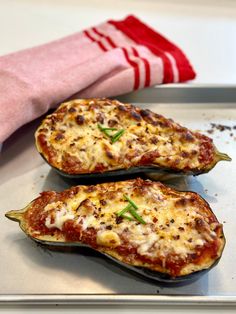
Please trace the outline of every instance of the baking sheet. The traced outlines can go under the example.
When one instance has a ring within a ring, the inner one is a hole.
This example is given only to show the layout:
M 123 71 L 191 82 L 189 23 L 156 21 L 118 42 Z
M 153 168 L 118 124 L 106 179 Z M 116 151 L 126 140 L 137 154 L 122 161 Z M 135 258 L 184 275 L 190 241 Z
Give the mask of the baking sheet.
M 33 133 L 39 121 L 29 124 L 17 132 L 3 145 L 0 162 L 0 212 L 0 241 L 1 245 L 0 256 L 0 273 L 1 277 L 0 294 L 0 301 L 7 303 L 97 303 L 121 303 L 136 304 L 140 303 L 179 304 L 236 304 L 236 269 L 235 265 L 236 257 L 235 237 L 236 223 L 235 215 L 236 197 L 235 189 L 236 183 L 236 129 L 232 128 L 236 125 L 236 106 L 232 103 L 210 103 L 188 104 L 148 103 L 144 104 L 139 103 L 138 105 L 152 110 L 171 118 L 180 123 L 194 130 L 200 130 L 209 135 L 207 131 L 212 129 L 211 123 L 217 123 L 229 126 L 233 129 L 223 131 L 215 130 L 210 134 L 219 150 L 228 154 L 232 157 L 232 162 L 220 162 L 210 173 L 195 177 L 182 178 L 169 183 L 180 189 L 185 190 L 192 190 L 197 192 L 207 200 L 218 218 L 223 224 L 227 242 L 222 258 L 217 266 L 197 281 L 187 285 L 168 287 L 149 282 L 123 270 L 108 261 L 87 252 L 71 253 L 53 252 L 43 249 L 27 238 L 17 225 L 4 217 L 4 213 L 9 210 L 22 208 L 42 191 L 50 189 L 63 190 L 70 184 L 49 168 L 38 154 L 34 146 Z

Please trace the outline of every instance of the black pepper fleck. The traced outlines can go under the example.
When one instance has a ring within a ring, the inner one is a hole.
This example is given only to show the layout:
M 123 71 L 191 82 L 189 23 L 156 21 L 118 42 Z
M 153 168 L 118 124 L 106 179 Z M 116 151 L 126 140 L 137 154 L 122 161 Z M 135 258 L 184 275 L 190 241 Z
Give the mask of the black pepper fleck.
M 72 107 L 70 108 L 69 108 L 68 112 L 72 113 L 76 111 L 77 110 L 73 107 Z
M 78 125 L 82 125 L 83 124 L 85 120 L 83 116 L 81 115 L 77 115 L 76 117 L 76 121 Z
M 106 200 L 102 199 L 101 201 L 100 199 L 100 204 L 104 206 L 107 204 Z

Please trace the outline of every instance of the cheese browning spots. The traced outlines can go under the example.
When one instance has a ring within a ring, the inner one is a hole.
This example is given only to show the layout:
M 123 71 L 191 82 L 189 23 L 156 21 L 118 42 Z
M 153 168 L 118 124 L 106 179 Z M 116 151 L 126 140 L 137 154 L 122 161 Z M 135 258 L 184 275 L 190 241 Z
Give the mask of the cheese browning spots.
M 220 256 L 224 246 L 224 240 L 222 228 L 206 202 L 193 192 L 178 192 L 167 187 L 160 183 L 137 179 L 122 182 L 108 183 L 92 186 L 77 186 L 60 193 L 52 192 L 43 192 L 41 196 L 33 202 L 29 209 L 25 212 L 24 217 L 29 233 L 32 237 L 44 240 L 50 239 L 54 241 L 65 242 L 82 242 L 89 245 L 99 251 L 104 252 L 126 263 L 136 266 L 142 266 L 157 271 L 168 273 L 173 277 L 180 276 L 209 267 Z M 144 224 L 135 219 L 128 219 L 117 214 L 130 203 L 124 196 L 125 195 L 137 205 L 137 214 L 146 222 Z
M 75 100 L 63 104 L 52 114 L 46 117 L 36 132 L 36 143 L 38 150 L 52 166 L 69 174 L 78 174 L 102 172 L 141 166 L 156 166 L 166 168 L 174 171 L 191 172 L 199 173 L 208 171 L 219 160 L 211 139 L 196 132 L 193 132 L 166 118 L 149 110 L 144 110 L 129 104 L 123 104 L 115 100 L 101 99 L 89 99 L 85 100 Z

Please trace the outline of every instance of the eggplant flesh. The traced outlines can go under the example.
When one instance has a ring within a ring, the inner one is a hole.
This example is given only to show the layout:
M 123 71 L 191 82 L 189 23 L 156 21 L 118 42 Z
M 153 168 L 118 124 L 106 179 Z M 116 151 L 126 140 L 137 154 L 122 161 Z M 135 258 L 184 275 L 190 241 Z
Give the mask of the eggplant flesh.
M 102 247 L 97 248 L 85 242 L 76 240 L 65 239 L 54 235 L 44 236 L 38 235 L 30 230 L 27 220 L 27 214 L 31 215 L 31 210 L 36 203 L 38 204 L 42 197 L 37 198 L 22 210 L 14 211 L 10 211 L 6 213 L 6 217 L 12 220 L 19 222 L 21 228 L 27 236 L 38 243 L 49 248 L 75 248 L 88 247 L 97 252 L 102 256 L 110 259 L 119 266 L 147 279 L 169 284 L 174 283 L 187 283 L 197 279 L 202 275 L 211 269 L 216 266 L 222 254 L 225 244 L 225 240 L 222 228 L 206 202 L 199 196 L 195 193 L 191 192 L 179 192 L 169 188 L 160 183 L 147 180 L 136 179 L 127 181 L 112 183 L 113 188 L 121 184 L 129 187 L 134 184 L 136 191 L 139 187 L 143 192 L 144 187 L 153 187 L 153 185 L 163 190 L 165 195 L 173 198 L 178 206 L 190 206 L 195 202 L 199 202 L 199 208 L 201 207 L 203 212 L 208 212 L 206 221 L 200 219 L 199 213 L 196 213 L 196 219 L 194 220 L 196 224 L 196 231 L 204 234 L 208 227 L 206 222 L 210 219 L 217 230 L 210 241 L 218 241 L 217 253 L 213 254 L 212 247 L 208 248 L 214 256 L 214 258 L 201 266 L 190 271 L 186 274 L 176 275 L 163 271 L 154 270 L 145 265 L 140 264 L 136 265 L 132 262 L 124 261 Z M 125 217 L 121 223 L 125 223 L 126 229 L 137 228 L 138 231 L 146 226 L 134 219 L 134 221 L 126 220 Z M 94 189 L 91 190 L 89 186 L 80 186 L 77 191 L 75 187 L 63 192 L 64 196 L 73 194 L 84 189 L 89 189 L 90 193 L 94 193 Z M 171 236 L 176 242 L 176 247 L 178 247 L 179 236 L 168 231 L 164 235 Z M 145 224 L 149 226 L 148 217 L 144 216 L 145 209 L 141 212 L 138 208 L 138 214 L 142 213 L 142 217 L 146 220 Z M 177 209 L 177 216 L 173 216 L 177 222 L 181 214 L 182 209 Z M 172 230 L 170 225 L 175 223 L 173 218 L 167 223 L 169 229 Z M 183 230 L 184 222 L 174 227 Z M 202 245 L 202 241 L 200 238 L 196 240 L 197 245 Z M 108 187 L 110 183 L 96 185 Z M 138 203 L 134 193 L 132 196 L 137 203 Z M 213 231 L 209 229 L 208 238 Z M 108 191 L 104 194 L 108 195 L 112 191 Z M 115 193 L 119 194 L 121 193 L 118 189 Z M 84 211 L 84 206 L 78 209 Z M 193 238 L 188 241 L 194 242 Z M 49 206 L 55 203 L 48 203 Z M 127 204 L 124 201 L 122 205 Z M 149 225 L 153 227 L 153 223 Z M 148 199 L 146 195 L 147 203 Z M 180 231 L 180 237 L 182 236 Z M 80 204 L 84 202 L 83 200 Z
M 211 168 L 203 170 L 192 170 L 186 171 L 157 166 L 154 165 L 150 166 L 143 166 L 131 167 L 127 169 L 123 169 L 100 172 L 91 173 L 73 174 L 68 173 L 51 165 L 48 161 L 43 154 L 40 154 L 47 164 L 60 175 L 65 178 L 76 180 L 87 180 L 92 182 L 96 180 L 100 181 L 105 180 L 110 180 L 114 179 L 121 180 L 125 179 L 132 178 L 143 175 L 159 181 L 164 181 L 184 176 L 197 176 L 204 173 L 208 173 L 215 166 L 218 161 L 231 161 L 231 159 L 226 153 L 221 153 L 217 151 L 216 154 L 217 157 L 215 163 Z
M 110 255 L 102 252 L 97 251 L 88 245 L 80 242 L 66 242 L 46 241 L 42 240 L 32 237 L 28 234 L 29 238 L 38 244 L 50 250 L 60 249 L 60 251 L 67 251 L 67 248 L 73 249 L 74 248 L 88 248 L 94 251 L 100 255 L 100 256 L 113 261 L 114 264 L 118 265 L 122 269 L 138 275 L 144 279 L 162 284 L 168 284 L 172 285 L 181 284 L 187 284 L 197 280 L 217 265 L 220 259 L 220 257 L 209 267 L 193 273 L 187 275 L 181 276 L 172 277 L 168 274 L 150 270 L 144 267 L 137 267 L 120 261 L 116 259 Z M 20 222 L 19 218 L 14 218 L 20 214 L 15 211 L 13 211 L 6 214 L 6 217 L 14 221 Z M 26 232 L 23 226 L 20 224 L 23 231 Z
M 77 242 L 70 242 L 66 243 L 40 240 L 29 236 L 31 240 L 44 247 L 50 250 L 54 250 L 67 251 L 68 247 L 70 249 L 78 248 L 87 249 L 87 248 L 93 251 L 101 257 L 111 261 L 122 269 L 128 271 L 133 274 L 139 276 L 144 279 L 163 284 L 173 285 L 180 284 L 187 284 L 197 280 L 205 274 L 207 273 L 219 263 L 220 257 L 210 267 L 187 275 L 174 277 L 174 278 L 167 274 L 151 270 L 144 267 L 137 267 L 120 261 L 116 259 L 110 255 L 105 253 L 96 251 L 95 249 L 83 243 Z
M 93 173 L 83 174 L 70 174 L 63 171 L 50 165 L 45 158 L 44 158 L 47 163 L 60 175 L 65 178 L 76 180 L 86 180 L 90 181 L 101 180 L 107 180 L 118 179 L 122 180 L 126 178 L 128 179 L 143 175 L 149 177 L 155 177 L 156 180 L 165 181 L 173 178 L 180 177 L 188 175 L 195 175 L 202 174 L 202 172 L 196 173 L 198 172 L 188 171 L 190 172 L 177 171 L 173 172 L 171 169 L 154 166 L 148 166 L 132 167 L 128 169 L 115 170 L 111 171 Z
M 77 174 L 71 174 L 61 170 L 51 165 L 48 161 L 43 154 L 40 154 L 47 164 L 58 174 L 66 179 L 72 180 L 72 186 L 77 181 L 83 180 L 83 184 L 106 182 L 114 180 L 122 180 L 131 179 L 143 176 L 155 180 L 161 181 L 165 181 L 185 176 L 189 176 L 191 175 L 196 176 L 203 173 L 202 171 L 190 171 L 186 172 L 179 170 L 175 170 L 168 168 L 161 167 L 155 166 L 145 166 L 133 167 L 126 169 L 115 170 L 102 172 Z M 226 154 L 220 153 L 218 154 L 222 156 L 220 160 L 228 160 L 226 161 L 232 160 Z
M 152 172 L 158 175 L 163 173 L 181 175 L 197 175 L 208 172 L 221 160 L 229 161 L 232 159 L 227 155 L 218 151 L 209 137 L 181 126 L 173 121 L 153 112 L 139 108 L 129 104 L 123 104 L 115 100 L 103 99 L 79 99 L 62 104 L 53 114 L 47 116 L 42 122 L 35 133 L 36 145 L 37 150 L 46 161 L 63 176 L 74 179 L 100 179 L 108 177 L 119 177 L 125 175 L 136 175 L 142 173 L 146 174 Z

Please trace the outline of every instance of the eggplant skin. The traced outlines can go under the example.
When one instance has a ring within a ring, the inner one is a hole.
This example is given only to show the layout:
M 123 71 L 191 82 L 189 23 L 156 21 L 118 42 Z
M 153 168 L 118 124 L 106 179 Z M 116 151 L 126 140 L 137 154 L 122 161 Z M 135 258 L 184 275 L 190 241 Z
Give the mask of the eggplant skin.
M 11 211 L 6 214 L 8 218 L 19 222 L 22 229 L 25 233 L 36 241 L 49 245 L 70 247 L 79 246 L 88 246 L 139 273 L 142 268 L 141 274 L 164 279 L 178 282 L 196 276 L 210 269 L 216 265 L 222 254 L 225 243 L 222 224 L 219 223 L 206 201 L 194 192 L 179 192 L 158 182 L 138 178 L 131 180 L 86 186 L 75 186 L 62 192 L 48 191 L 43 193 L 22 210 L 18 211 Z
M 56 111 L 45 118 L 35 133 L 36 145 L 38 151 L 50 165 L 58 170 L 61 174 L 73 176 L 87 174 L 111 173 L 116 174 L 120 170 L 129 170 L 147 167 L 157 171 L 163 169 L 168 172 L 188 174 L 199 174 L 207 172 L 212 169 L 219 160 L 231 160 L 226 154 L 219 153 L 210 138 L 197 132 L 190 131 L 171 120 L 149 110 L 139 108 L 129 104 L 123 104 L 116 100 L 102 99 L 78 99 L 61 104 Z

